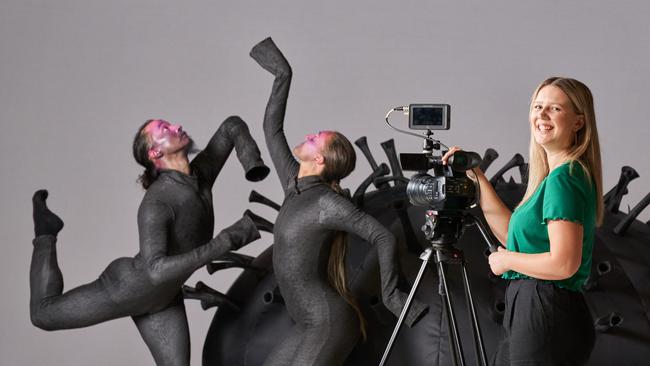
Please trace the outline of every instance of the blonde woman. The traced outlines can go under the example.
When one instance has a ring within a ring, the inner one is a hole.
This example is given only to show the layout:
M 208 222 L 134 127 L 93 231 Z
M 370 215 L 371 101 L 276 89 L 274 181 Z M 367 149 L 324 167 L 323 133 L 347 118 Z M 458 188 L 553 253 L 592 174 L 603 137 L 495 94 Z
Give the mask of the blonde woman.
M 601 223 L 603 215 L 601 161 L 592 94 L 585 84 L 570 78 L 553 77 L 543 81 L 532 95 L 529 118 L 531 131 L 529 171 L 529 184 L 521 203 L 511 212 L 499 198 L 483 173 L 479 169 L 467 173 L 480 183 L 481 193 L 480 205 L 491 229 L 500 242 L 506 246 L 488 257 L 493 272 L 509 281 L 506 293 L 506 309 L 503 322 L 504 336 L 494 357 L 494 365 L 578 365 L 587 363 L 594 341 L 593 321 L 580 291 L 590 272 L 595 227 Z M 455 147 L 443 157 L 443 161 L 460 149 Z

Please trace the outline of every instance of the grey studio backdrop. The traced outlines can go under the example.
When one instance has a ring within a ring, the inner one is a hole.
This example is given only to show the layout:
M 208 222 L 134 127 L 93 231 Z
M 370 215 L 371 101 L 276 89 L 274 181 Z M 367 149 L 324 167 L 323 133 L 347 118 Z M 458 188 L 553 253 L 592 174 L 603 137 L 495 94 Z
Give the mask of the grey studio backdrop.
M 133 133 L 144 120 L 154 117 L 181 123 L 202 147 L 223 119 L 235 113 L 247 121 L 269 164 L 260 124 L 273 79 L 247 56 L 252 45 L 270 34 L 295 68 L 286 121 L 288 140 L 295 145 L 306 133 L 328 129 L 340 130 L 353 140 L 366 134 L 376 159 L 385 161 L 379 143 L 393 137 L 399 152 L 420 150 L 421 140 L 392 132 L 382 123 L 388 108 L 415 102 L 435 102 L 452 104 L 452 130 L 437 134 L 444 142 L 482 153 L 491 146 L 500 153 L 491 174 L 518 152 L 526 156 L 530 132 L 527 120 L 529 97 L 537 83 L 551 74 L 575 77 L 589 85 L 594 94 L 603 156 L 605 189 L 616 184 L 622 165 L 632 165 L 642 176 L 631 184 L 621 207 L 634 206 L 650 189 L 648 108 L 650 97 L 650 3 L 643 1 L 369 1 L 171 1 L 3 0 L 0 4 L 1 221 L 0 308 L 0 365 L 151 365 L 151 357 L 131 320 L 126 318 L 79 330 L 44 332 L 30 325 L 28 307 L 28 275 L 33 231 L 30 198 L 36 188 L 50 189 L 50 205 L 67 223 L 59 238 L 59 259 L 67 289 L 95 279 L 113 258 L 134 255 L 138 249 L 136 214 L 143 190 L 134 182 L 140 170 L 130 155 Z M 276 218 L 272 209 L 249 205 L 246 198 L 252 188 L 278 201 L 282 191 L 274 173 L 261 183 L 244 182 L 242 168 L 231 158 L 217 181 L 214 194 L 216 230 L 236 220 L 247 207 L 270 219 Z M 200 365 L 202 345 L 214 310 L 203 311 L 196 302 L 187 302 L 192 341 L 192 365 Z M 222 271 L 212 277 L 202 268 L 188 282 L 202 280 L 220 291 L 226 291 L 240 270 Z M 371 170 L 359 152 L 357 169 L 342 185 L 354 189 Z M 255 256 L 271 243 L 272 237 L 264 233 L 262 239 L 241 251 Z M 394 124 L 406 126 L 406 119 L 395 114 Z M 648 209 L 639 216 L 645 223 L 650 217 Z

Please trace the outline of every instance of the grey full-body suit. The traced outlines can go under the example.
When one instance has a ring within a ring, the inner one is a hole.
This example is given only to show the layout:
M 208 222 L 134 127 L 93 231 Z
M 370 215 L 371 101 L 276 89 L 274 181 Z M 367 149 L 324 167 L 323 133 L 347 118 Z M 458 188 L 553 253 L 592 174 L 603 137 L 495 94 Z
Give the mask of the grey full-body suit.
M 257 145 L 251 136 L 245 123 L 239 117 L 229 117 L 218 129 L 206 147 L 191 162 L 191 176 L 172 170 L 163 170 L 146 192 L 138 212 L 140 251 L 135 257 L 119 258 L 110 263 L 97 280 L 62 293 L 63 279 L 56 258 L 56 234 L 63 226 L 62 221 L 57 229 L 39 233 L 38 227 L 48 220 L 59 220 L 45 205 L 46 191 L 38 191 L 34 197 L 36 235 L 30 273 L 30 286 L 31 292 L 30 309 L 32 322 L 41 329 L 52 330 L 84 327 L 120 317 L 131 316 L 158 365 L 189 365 L 190 352 L 188 327 L 181 291 L 182 285 L 195 270 L 226 253 L 259 238 L 259 233 L 251 219 L 245 216 L 213 238 L 214 219 L 211 189 L 226 160 L 234 147 L 250 181 L 264 178 L 269 170 L 262 162 Z
M 353 233 L 377 247 L 381 278 L 383 303 L 398 316 L 408 295 L 397 289 L 399 271 L 396 242 L 393 235 L 372 217 L 356 208 L 349 199 L 335 192 L 318 176 L 297 177 L 299 166 L 287 143 L 283 128 L 286 105 L 292 74 L 291 68 L 271 39 L 267 38 L 252 49 L 251 56 L 263 67 L 275 76 L 272 92 L 266 110 L 263 127 L 266 141 L 272 160 L 284 188 L 285 198 L 274 226 L 273 266 L 276 278 L 290 316 L 296 323 L 292 330 L 266 360 L 265 365 L 338 365 L 343 363 L 359 338 L 359 322 L 353 309 L 327 281 L 327 267 L 331 244 L 337 230 Z M 405 322 L 412 325 L 426 308 L 422 303 L 414 302 Z

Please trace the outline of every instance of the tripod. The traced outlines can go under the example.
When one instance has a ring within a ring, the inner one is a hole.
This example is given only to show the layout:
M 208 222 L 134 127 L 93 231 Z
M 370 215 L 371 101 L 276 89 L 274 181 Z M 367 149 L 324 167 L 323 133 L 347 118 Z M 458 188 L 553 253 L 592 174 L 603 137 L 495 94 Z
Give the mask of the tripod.
M 411 304 L 414 295 L 420 283 L 422 275 L 431 257 L 435 253 L 434 260 L 437 265 L 439 277 L 439 287 L 438 292 L 443 298 L 448 326 L 452 357 L 455 365 L 465 365 L 461 342 L 452 303 L 447 284 L 445 263 L 461 265 L 462 269 L 462 276 L 468 308 L 471 320 L 475 350 L 478 364 L 488 366 L 487 359 L 469 283 L 462 250 L 452 247 L 463 233 L 465 223 L 476 224 L 492 252 L 496 251 L 497 247 L 489 237 L 485 228 L 481 221 L 473 215 L 466 213 L 439 213 L 428 209 L 425 214 L 425 223 L 422 228 L 426 238 L 432 244 L 419 257 L 423 261 L 411 290 L 380 362 L 380 366 L 384 365 L 388 358 L 397 335 Z

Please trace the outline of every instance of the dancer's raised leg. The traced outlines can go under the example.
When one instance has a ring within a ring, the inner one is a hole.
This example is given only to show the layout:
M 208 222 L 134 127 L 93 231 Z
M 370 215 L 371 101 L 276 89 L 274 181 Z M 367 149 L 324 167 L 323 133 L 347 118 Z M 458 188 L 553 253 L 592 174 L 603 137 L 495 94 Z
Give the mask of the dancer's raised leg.
M 30 315 L 32 323 L 39 328 L 46 330 L 54 330 L 84 327 L 121 316 L 119 310 L 111 300 L 101 281 L 97 280 L 85 285 L 73 289 L 63 294 L 63 278 L 57 261 L 56 242 L 58 233 L 63 227 L 63 221 L 47 207 L 46 202 L 48 194 L 46 190 L 38 190 L 33 197 L 33 213 L 36 238 L 32 241 L 34 246 L 30 271 Z

